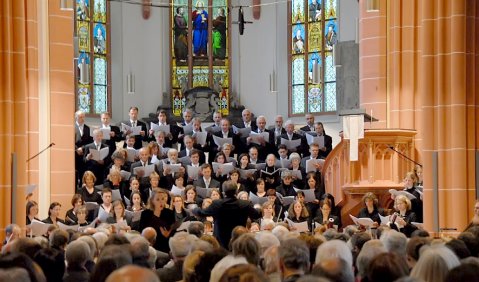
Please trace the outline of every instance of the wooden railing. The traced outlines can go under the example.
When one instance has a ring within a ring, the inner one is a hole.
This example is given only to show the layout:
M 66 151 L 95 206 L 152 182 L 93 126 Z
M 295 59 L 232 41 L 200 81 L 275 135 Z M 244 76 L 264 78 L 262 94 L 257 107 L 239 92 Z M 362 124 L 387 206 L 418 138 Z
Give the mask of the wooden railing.
M 340 143 L 334 148 L 328 156 L 323 167 L 322 171 L 326 192 L 331 193 L 335 198 L 336 204 L 342 207 L 342 215 L 343 223 L 349 223 L 349 213 L 354 214 L 362 207 L 361 198 L 367 192 L 374 192 L 378 197 L 382 205 L 386 205 L 390 199 L 388 189 L 394 188 L 399 189 L 403 187 L 402 180 L 407 172 L 413 169 L 414 164 L 400 156 L 388 147 L 392 146 L 396 150 L 413 159 L 414 159 L 414 137 L 417 132 L 413 130 L 393 129 L 371 129 L 365 130 L 364 138 L 359 140 L 358 149 L 358 161 L 350 162 L 349 157 L 349 140 L 342 139 Z

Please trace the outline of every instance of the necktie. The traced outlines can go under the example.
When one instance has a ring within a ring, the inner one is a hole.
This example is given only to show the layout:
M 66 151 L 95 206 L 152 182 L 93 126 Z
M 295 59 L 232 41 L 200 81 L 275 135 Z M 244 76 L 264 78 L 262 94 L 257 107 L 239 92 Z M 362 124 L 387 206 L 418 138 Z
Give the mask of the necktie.
M 97 150 L 99 151 L 101 147 L 101 145 L 96 145 Z
M 133 121 L 132 124 L 133 127 L 137 126 L 136 125 L 136 121 Z
M 209 180 L 205 180 L 206 189 L 207 188 L 209 188 L 209 185 L 210 181 Z

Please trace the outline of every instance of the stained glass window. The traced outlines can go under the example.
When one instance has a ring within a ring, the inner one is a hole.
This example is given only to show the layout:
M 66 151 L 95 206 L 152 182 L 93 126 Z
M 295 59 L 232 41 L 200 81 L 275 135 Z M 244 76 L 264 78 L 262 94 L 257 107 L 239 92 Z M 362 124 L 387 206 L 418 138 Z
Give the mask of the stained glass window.
M 195 87 L 208 87 L 214 91 L 210 100 L 214 101 L 213 105 L 215 109 L 221 111 L 223 115 L 229 115 L 230 65 L 230 40 L 229 36 L 230 22 L 230 17 L 228 13 L 228 0 L 171 0 L 170 22 L 171 30 L 170 48 L 171 52 L 171 93 L 173 114 L 179 117 L 186 104 L 185 91 Z
M 291 87 L 290 92 L 289 107 L 291 115 L 300 115 L 308 112 L 312 113 L 331 112 L 336 111 L 336 70 L 333 60 L 333 47 L 337 42 L 337 4 L 338 0 L 291 0 L 288 12 L 290 36 L 289 47 L 289 60 L 290 74 L 289 79 Z
M 79 55 L 77 61 L 77 69 L 75 76 L 77 98 L 76 109 L 91 115 L 98 115 L 105 111 L 110 111 L 109 94 L 110 90 L 109 75 L 109 62 L 110 58 L 109 45 L 109 30 L 108 7 L 107 0 L 75 0 L 75 34 L 78 39 Z

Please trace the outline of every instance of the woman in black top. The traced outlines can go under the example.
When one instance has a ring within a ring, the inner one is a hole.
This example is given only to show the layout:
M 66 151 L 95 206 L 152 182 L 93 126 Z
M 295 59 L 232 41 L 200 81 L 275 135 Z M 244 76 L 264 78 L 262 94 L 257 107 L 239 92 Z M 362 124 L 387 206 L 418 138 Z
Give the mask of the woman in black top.
M 378 200 L 376 196 L 371 192 L 367 192 L 363 197 L 362 200 L 365 205 L 365 207 L 361 209 L 358 215 L 358 218 L 368 218 L 372 219 L 375 223 L 372 227 L 378 227 L 381 223 L 380 214 L 382 215 L 383 214 L 383 210 L 378 208 Z
M 31 200 L 33 201 L 28 201 L 26 205 L 26 224 L 28 225 L 32 223 L 30 222 L 34 220 L 32 219 L 40 220 L 37 218 L 38 214 L 38 205 L 35 201 Z
M 95 175 L 90 171 L 86 171 L 83 176 L 82 180 L 83 184 L 78 194 L 80 194 L 85 202 L 96 202 L 97 204 L 101 204 L 102 202 L 101 195 L 97 193 L 94 186 L 96 179 Z
M 52 202 L 49 208 L 48 217 L 42 221 L 45 223 L 52 224 L 56 225 L 58 221 L 59 222 L 64 223 L 64 221 L 63 220 L 59 218 L 59 216 L 61 209 L 61 204 L 57 202 Z
M 74 194 L 71 201 L 72 207 L 72 208 L 68 210 L 66 214 L 65 221 L 67 224 L 74 225 L 78 221 L 76 213 L 76 208 L 80 207 L 80 206 L 84 205 L 84 202 L 82 196 L 79 194 Z
M 155 229 L 157 233 L 157 237 L 154 246 L 155 249 L 168 253 L 169 249 L 168 241 L 172 230 L 171 227 L 175 221 L 174 212 L 170 209 L 166 208 L 167 204 L 168 194 L 166 190 L 155 189 L 152 193 L 151 197 L 149 198 L 148 209 L 143 211 L 141 215 L 140 222 L 140 231 L 147 227 L 151 227 Z
M 400 195 L 395 197 L 395 207 L 397 212 L 390 216 L 389 223 L 389 227 L 405 234 L 409 238 L 413 231 L 417 230 L 417 227 L 412 224 L 412 222 L 417 222 L 417 218 L 415 213 L 411 209 L 411 202 L 406 196 Z

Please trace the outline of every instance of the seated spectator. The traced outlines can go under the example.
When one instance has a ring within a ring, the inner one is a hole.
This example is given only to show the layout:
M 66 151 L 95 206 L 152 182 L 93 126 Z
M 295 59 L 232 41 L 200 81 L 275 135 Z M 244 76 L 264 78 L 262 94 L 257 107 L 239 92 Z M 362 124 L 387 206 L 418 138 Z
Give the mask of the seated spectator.
M 293 282 L 297 280 L 304 275 L 309 271 L 310 265 L 309 250 L 304 242 L 298 239 L 289 239 L 282 242 L 278 249 L 279 261 L 280 268 L 284 282 Z
M 65 256 L 67 264 L 67 268 L 64 275 L 63 280 L 65 282 L 85 282 L 89 281 L 89 273 L 86 268 L 86 263 L 90 258 L 90 249 L 87 243 L 83 241 L 79 240 L 75 240 L 68 245 L 66 249 Z
M 426 249 L 421 255 L 418 261 L 412 270 L 410 274 L 411 277 L 420 279 L 423 281 L 427 282 L 444 281 L 445 277 L 446 277 L 448 272 L 453 268 L 460 265 L 459 259 L 457 257 L 450 249 L 443 245 L 435 245 Z
M 395 281 L 400 278 L 404 277 L 408 275 L 409 271 L 408 267 L 404 259 L 400 256 L 394 253 L 380 253 L 371 261 L 367 271 L 367 276 L 368 282 L 383 282 L 391 282 Z M 442 281 L 441 279 L 436 281 Z

